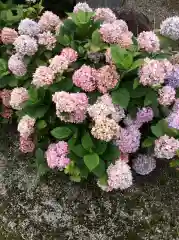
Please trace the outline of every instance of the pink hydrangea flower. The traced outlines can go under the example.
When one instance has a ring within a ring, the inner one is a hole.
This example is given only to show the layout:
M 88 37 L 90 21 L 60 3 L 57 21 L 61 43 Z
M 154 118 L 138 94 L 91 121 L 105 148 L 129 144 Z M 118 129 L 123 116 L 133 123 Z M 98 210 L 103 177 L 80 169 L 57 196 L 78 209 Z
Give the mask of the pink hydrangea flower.
M 4 106 L 1 113 L 1 116 L 6 119 L 10 119 L 11 118 L 13 114 L 13 110 L 9 108 Z
M 156 52 L 160 50 L 160 43 L 159 39 L 156 34 L 152 31 L 146 31 L 145 33 L 145 31 L 140 33 L 137 39 L 140 49 L 142 49 L 148 52 Z
M 87 108 L 88 104 L 88 99 L 86 94 L 84 93 L 68 93 L 63 91 L 61 92 L 56 92 L 53 96 L 52 100 L 56 105 L 56 113 L 57 115 L 62 121 L 74 123 L 80 123 L 84 121 L 86 117 Z
M 10 28 L 4 27 L 1 32 L 1 39 L 2 43 L 6 45 L 11 44 L 13 44 L 15 40 L 18 36 L 18 34 L 14 29 Z
M 73 12 L 76 13 L 80 11 L 87 12 L 92 12 L 93 11 L 86 2 L 82 3 L 84 2 L 81 3 L 80 1 L 79 4 L 78 2 L 74 8 Z
M 32 56 L 36 53 L 38 49 L 38 45 L 36 39 L 27 35 L 20 35 L 20 36 L 16 38 L 13 44 L 15 48 L 16 52 L 22 55 L 25 55 Z
M 121 37 L 118 42 L 119 46 L 123 48 L 128 48 L 133 44 L 133 40 L 132 39 L 133 33 L 129 31 L 128 31 L 124 33 Z
M 40 28 L 41 32 L 50 31 L 55 31 L 56 28 L 61 22 L 60 18 L 55 14 L 50 11 L 45 11 L 41 17 L 38 23 L 38 24 Z
M 47 50 L 52 50 L 56 45 L 56 41 L 57 43 L 56 37 L 49 31 L 45 32 L 44 32 L 38 35 L 38 44 L 41 45 L 45 46 Z
M 75 71 L 72 77 L 73 82 L 76 86 L 81 88 L 86 92 L 91 92 L 95 90 L 96 88 L 96 75 L 97 71 L 93 68 L 84 64 L 81 68 Z
M 107 23 L 111 23 L 115 21 L 117 19 L 115 15 L 111 9 L 109 8 L 97 8 L 95 11 L 94 21 L 95 20 L 99 20 L 103 21 Z
M 112 66 L 106 65 L 97 70 L 96 79 L 97 87 L 100 92 L 104 94 L 108 92 L 110 90 L 114 88 L 117 84 L 119 80 L 119 76 L 114 66 Z
M 164 83 L 165 77 L 172 71 L 173 67 L 171 63 L 165 59 L 164 60 L 160 60 L 150 59 L 146 58 L 143 65 L 140 70 L 139 74 L 140 78 L 140 83 L 145 86 L 158 86 Z
M 33 75 L 33 77 L 32 84 L 36 86 L 37 88 L 45 86 L 50 85 L 52 84 L 55 78 L 55 74 L 51 68 L 49 67 L 43 66 L 39 66 L 41 67 L 38 67 Z
M 168 106 L 172 104 L 175 100 L 175 97 L 176 93 L 175 89 L 170 86 L 164 86 L 163 88 L 159 89 L 158 94 L 159 92 L 159 96 L 158 100 L 160 104 L 164 106 Z
M 119 159 L 119 160 L 116 161 L 115 164 L 110 163 L 112 164 L 108 167 L 107 171 L 108 179 L 108 186 L 113 189 L 118 189 L 123 190 L 128 188 L 132 185 L 133 181 L 131 169 L 127 163 Z
M 5 107 L 10 107 L 10 100 L 11 94 L 11 90 L 5 89 L 4 88 L 1 92 L 1 96 L 2 102 Z
M 51 169 L 57 168 L 61 170 L 65 168 L 70 162 L 70 160 L 67 155 L 68 155 L 69 151 L 68 148 L 68 144 L 64 141 L 59 141 L 58 143 L 54 144 L 50 144 L 46 152 L 46 156 L 48 165 Z
M 27 67 L 25 63 L 23 61 L 22 55 L 21 57 L 19 54 L 14 54 L 16 55 L 13 55 L 9 58 L 8 65 L 9 70 L 16 76 L 19 76 L 20 77 L 25 75 L 27 71 Z
M 23 103 L 29 99 L 28 91 L 24 88 L 23 87 L 17 88 L 19 87 L 15 88 L 14 88 L 11 93 L 10 100 L 10 105 L 13 109 L 17 110 L 21 110 L 22 108 Z
M 32 139 L 31 138 L 25 139 L 27 138 L 20 137 L 20 144 L 19 148 L 21 152 L 26 153 L 30 153 L 34 151 L 35 147 L 35 145 Z
M 78 57 L 78 53 L 76 51 L 69 47 L 65 48 L 64 48 L 61 53 L 61 57 L 62 56 L 66 58 L 68 62 L 72 63 L 76 61 Z
M 49 66 L 56 75 L 58 73 L 61 74 L 66 70 L 67 70 L 69 66 L 69 62 L 65 56 L 60 55 L 56 55 L 56 56 L 49 60 L 50 64 Z
M 21 134 L 19 135 L 25 139 L 28 139 L 30 136 L 34 131 L 34 127 L 36 120 L 33 118 L 27 115 L 23 116 L 19 122 L 18 127 L 18 129 L 17 127 L 19 133 Z
M 115 105 L 112 103 L 112 99 L 110 95 L 106 94 L 105 94 L 97 99 L 96 103 L 92 105 L 89 105 L 87 110 L 90 117 L 94 119 L 94 120 L 100 116 L 109 117 L 110 117 L 116 121 L 117 122 L 121 121 L 125 116 L 124 109 L 117 105 Z
M 165 136 L 161 136 L 159 139 L 155 140 L 155 145 L 154 152 L 156 157 L 159 158 L 172 159 L 176 154 L 176 152 L 179 148 L 179 140 L 175 139 L 175 138 L 164 135 Z
M 94 138 L 104 141 L 108 142 L 115 138 L 116 134 L 118 133 L 120 128 L 118 124 L 113 120 L 103 116 L 99 116 L 99 117 L 95 119 L 94 125 L 91 130 L 91 134 L 92 134 Z
M 101 26 L 99 31 L 101 35 L 104 42 L 111 43 L 119 43 L 121 40 L 121 36 L 122 38 L 123 34 L 128 32 L 128 27 L 125 21 L 121 20 L 117 20 L 111 23 L 103 23 Z

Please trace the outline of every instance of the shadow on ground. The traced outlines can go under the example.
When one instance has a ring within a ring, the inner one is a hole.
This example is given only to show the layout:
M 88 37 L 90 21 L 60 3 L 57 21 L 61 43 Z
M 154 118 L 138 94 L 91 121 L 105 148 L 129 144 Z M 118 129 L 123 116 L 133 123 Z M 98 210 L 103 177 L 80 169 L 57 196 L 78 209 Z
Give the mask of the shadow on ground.
M 17 133 L 12 129 L 1 129 L 0 144 L 0 230 L 0 239 L 3 240 L 72 240 L 138 240 L 142 239 L 151 240 L 179 240 L 179 213 L 178 202 L 179 180 L 178 173 L 170 170 L 165 166 L 159 166 L 158 171 L 145 178 L 137 177 L 137 181 L 132 188 L 123 193 L 119 192 L 109 193 L 102 192 L 92 184 L 76 184 L 69 181 L 63 174 L 58 176 L 50 176 L 39 183 L 37 178 L 35 172 L 29 171 L 28 165 L 29 159 L 21 155 L 18 150 L 17 138 Z

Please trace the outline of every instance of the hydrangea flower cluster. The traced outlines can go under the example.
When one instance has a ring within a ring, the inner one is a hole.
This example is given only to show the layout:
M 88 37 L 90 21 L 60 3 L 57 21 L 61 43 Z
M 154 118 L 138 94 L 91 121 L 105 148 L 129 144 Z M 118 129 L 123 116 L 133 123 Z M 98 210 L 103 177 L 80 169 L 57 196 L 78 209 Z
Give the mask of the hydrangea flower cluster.
M 25 75 L 27 72 L 27 66 L 23 60 L 23 57 L 20 55 L 16 53 L 16 54 L 13 55 L 9 58 L 8 65 L 9 70 L 16 76 L 20 77 Z
M 162 60 L 157 60 L 146 58 L 144 62 L 144 64 L 141 68 L 139 73 L 140 77 L 140 83 L 145 86 L 159 86 L 164 83 L 166 76 L 170 74 L 173 68 L 172 64 L 167 60 L 166 59 Z
M 70 162 L 70 160 L 67 156 L 67 155 L 69 152 L 68 148 L 68 144 L 64 141 L 59 141 L 58 143 L 54 144 L 50 144 L 48 147 L 47 152 L 46 150 L 46 155 L 48 166 L 52 169 L 56 168 L 61 170 L 67 166 Z
M 139 46 L 139 47 L 147 52 L 156 52 L 160 50 L 160 43 L 159 39 L 154 32 L 150 31 L 146 32 L 145 31 L 140 33 L 137 39 Z
M 111 118 L 110 117 L 117 122 L 120 122 L 125 116 L 125 114 L 124 109 L 119 106 L 112 103 L 112 99 L 110 95 L 109 94 L 105 94 L 100 97 L 98 97 L 97 101 L 93 105 L 89 105 L 88 109 L 87 110 L 90 117 L 94 120 L 98 118 L 100 116 L 107 117 Z
M 61 22 L 60 18 L 55 14 L 50 11 L 45 11 L 41 17 L 38 23 L 41 32 L 54 31 L 55 31 L 56 28 Z
M 174 65 L 172 70 L 168 76 L 166 77 L 165 81 L 166 85 L 170 86 L 174 88 L 178 88 L 179 86 L 179 65 Z
M 69 93 L 62 91 L 61 92 L 57 92 L 54 94 L 52 99 L 53 101 L 56 105 L 56 114 L 62 121 L 74 123 L 79 123 L 83 122 L 86 117 L 87 108 L 88 104 L 88 98 L 86 94 L 84 93 Z
M 108 167 L 107 172 L 108 178 L 108 182 L 107 182 L 109 187 L 113 189 L 119 189 L 123 190 L 130 187 L 131 186 L 133 182 L 132 173 L 130 168 L 128 164 L 123 161 L 121 161 L 120 159 L 116 161 L 115 164 L 112 164 Z
M 34 130 L 35 122 L 36 122 L 35 119 L 30 117 L 31 116 L 26 115 L 24 116 L 23 116 L 19 122 L 18 127 L 18 129 L 17 127 L 19 133 L 21 134 L 19 135 L 25 139 L 28 139 L 34 132 L 35 128 Z
M 104 42 L 109 43 L 116 43 L 120 45 L 122 47 L 129 47 L 132 43 L 132 38 L 133 34 L 128 30 L 128 27 L 126 23 L 122 20 L 115 20 L 114 22 L 110 23 L 103 23 L 99 31 L 101 35 Z
M 86 65 L 83 65 L 82 67 L 74 72 L 72 79 L 73 79 L 73 83 L 78 87 L 82 88 L 85 92 L 91 92 L 97 89 L 102 93 L 107 93 L 107 92 L 115 87 L 119 79 L 119 76 L 115 68 L 116 67 L 111 67 L 108 65 L 106 65 L 102 67 L 97 70 Z
M 10 97 L 10 101 L 9 103 L 12 108 L 16 110 L 21 110 L 22 108 L 23 103 L 29 99 L 28 90 L 27 92 L 26 88 L 21 87 L 19 88 L 14 88 L 11 93 Z
M 175 98 L 176 92 L 174 88 L 170 86 L 166 86 L 162 87 L 161 89 L 159 89 L 158 93 L 159 91 L 159 96 L 158 101 L 161 105 L 165 106 L 169 106 L 170 105 L 174 102 Z
M 138 110 L 137 115 L 136 113 L 136 118 L 134 124 L 140 128 L 144 123 L 148 123 L 148 122 L 152 121 L 152 120 L 154 116 L 154 115 L 153 111 L 151 107 L 145 107 L 143 108 Z
M 138 155 L 137 156 L 137 157 L 133 159 L 132 163 L 132 167 L 135 171 L 137 173 L 141 175 L 147 175 L 153 171 L 156 167 L 156 160 L 153 156 L 141 154 L 140 154 Z
M 118 133 L 120 129 L 119 125 L 117 124 L 115 120 L 111 119 L 108 118 L 103 116 L 99 116 L 99 117 L 95 119 L 95 121 L 94 125 L 91 130 L 91 134 L 97 139 L 108 142 L 115 138 L 116 134 L 118 134 Z
M 45 46 L 47 50 L 52 50 L 56 45 L 56 41 L 57 43 L 56 37 L 49 31 L 45 32 L 44 32 L 38 35 L 38 44 L 41 45 Z
M 80 2 L 78 3 L 77 3 L 73 10 L 74 13 L 78 13 L 79 11 L 88 12 L 93 12 L 92 8 L 90 8 L 88 4 L 86 2 L 82 3 Z
M 154 151 L 155 155 L 157 158 L 161 158 L 172 159 L 176 154 L 176 152 L 179 148 L 179 140 L 175 139 L 175 138 L 174 138 L 166 135 L 162 136 L 158 139 L 155 142 L 155 147 Z
M 175 17 L 170 17 L 166 19 L 161 23 L 160 28 L 160 33 L 164 36 L 171 38 L 173 40 L 178 40 L 179 38 L 179 31 L 178 27 L 179 21 L 179 17 L 177 16 L 173 16 Z
M 18 36 L 18 34 L 15 29 L 4 27 L 1 32 L 0 37 L 1 40 L 3 44 L 7 45 L 9 44 L 13 44 L 14 42 Z
M 35 38 L 30 37 L 27 35 L 19 35 L 21 36 L 17 37 L 13 44 L 15 48 L 16 52 L 23 56 L 23 55 L 32 56 L 36 53 L 38 49 L 38 45 L 36 40 L 35 39 Z
M 110 8 L 98 8 L 95 10 L 95 14 L 94 18 L 95 20 L 99 20 L 107 23 L 111 23 L 115 21 L 116 19 L 117 21 L 117 19 L 114 13 L 113 12 Z
M 126 128 L 121 128 L 119 134 L 118 139 L 114 141 L 115 145 L 117 145 L 119 148 L 121 152 L 126 153 L 135 153 L 139 148 L 140 144 L 141 134 L 140 132 L 135 125 L 132 125 Z
M 40 34 L 40 28 L 38 24 L 38 23 L 31 19 L 27 18 L 24 19 L 20 21 L 22 22 L 20 22 L 18 27 L 18 31 L 20 35 L 27 35 L 31 37 L 35 37 L 38 36 L 39 32 Z

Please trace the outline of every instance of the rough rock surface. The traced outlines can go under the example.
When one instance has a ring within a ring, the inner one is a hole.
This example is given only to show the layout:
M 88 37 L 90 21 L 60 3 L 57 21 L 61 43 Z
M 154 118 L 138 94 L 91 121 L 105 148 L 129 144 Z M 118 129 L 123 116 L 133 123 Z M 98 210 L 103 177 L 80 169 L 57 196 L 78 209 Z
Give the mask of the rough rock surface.
M 154 26 L 154 28 L 158 28 L 161 21 L 168 17 L 175 15 L 179 15 L 179 1 L 177 0 L 77 0 L 77 2 L 87 2 L 90 6 L 94 8 L 102 6 L 105 7 L 115 8 L 115 10 L 120 11 L 121 7 L 127 9 L 130 7 L 138 11 L 140 11 L 148 16 L 152 22 Z
M 178 202 L 179 180 L 179 173 L 168 169 L 168 167 L 163 167 L 159 166 L 158 171 L 153 173 L 148 177 L 137 177 L 137 181 L 132 188 L 122 193 L 121 192 L 107 193 L 102 192 L 92 184 L 76 184 L 69 181 L 63 174 L 55 175 L 50 175 L 39 182 L 36 174 L 28 165 L 30 158 L 25 157 L 19 153 L 17 145 L 16 132 L 9 128 L 1 130 L 0 143 L 0 240 L 7 240 L 78 240 L 144 240 L 179 240 L 179 213 Z

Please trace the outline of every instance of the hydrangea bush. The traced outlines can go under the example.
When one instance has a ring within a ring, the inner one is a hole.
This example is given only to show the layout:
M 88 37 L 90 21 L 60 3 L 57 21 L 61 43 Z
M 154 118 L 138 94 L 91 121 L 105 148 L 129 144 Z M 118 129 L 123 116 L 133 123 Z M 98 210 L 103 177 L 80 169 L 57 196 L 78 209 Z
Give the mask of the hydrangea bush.
M 42 15 L 34 19 L 27 17 L 21 20 L 16 29 L 10 28 L 3 28 L 1 32 L 2 47 L 7 49 L 9 55 L 8 60 L 1 58 L 0 79 L 2 109 L 1 116 L 8 119 L 13 113 L 17 116 L 19 137 L 19 148 L 24 153 L 34 152 L 38 173 L 42 175 L 51 169 L 55 171 L 63 171 L 70 176 L 71 180 L 78 182 L 91 176 L 95 177 L 98 186 L 105 191 L 116 189 L 124 190 L 133 184 L 133 169 L 137 174 L 146 175 L 153 171 L 156 167 L 156 162 L 158 158 L 169 160 L 171 166 L 176 166 L 179 146 L 179 101 L 178 96 L 179 76 L 179 67 L 169 51 L 161 48 L 161 40 L 154 31 L 142 32 L 135 38 L 124 21 L 116 18 L 113 12 L 107 8 L 92 9 L 85 3 L 80 3 L 75 6 L 73 13 L 69 13 L 67 19 L 61 21 L 58 16 L 46 10 Z M 179 37 L 178 17 L 166 19 L 161 25 L 161 34 L 176 41 Z

